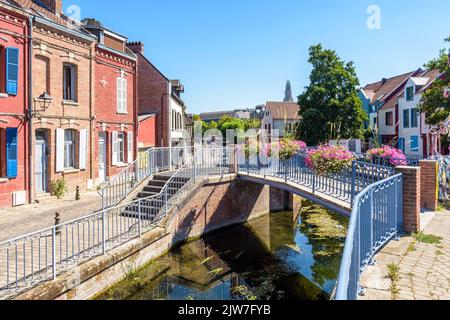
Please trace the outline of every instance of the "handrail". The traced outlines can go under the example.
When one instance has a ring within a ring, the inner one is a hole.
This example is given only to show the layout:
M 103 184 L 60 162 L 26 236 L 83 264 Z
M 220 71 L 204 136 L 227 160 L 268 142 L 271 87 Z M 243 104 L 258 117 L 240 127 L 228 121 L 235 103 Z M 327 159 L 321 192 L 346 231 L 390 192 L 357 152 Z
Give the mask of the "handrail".
M 159 222 L 168 214 L 177 195 L 184 191 L 197 177 L 202 176 L 233 173 L 233 169 L 227 165 L 226 157 L 229 157 L 229 149 L 217 148 L 199 149 L 193 156 L 189 156 L 165 184 L 159 194 L 136 200 L 109 208 L 50 227 L 5 241 L 0 243 L 0 295 L 15 293 L 45 281 L 52 279 L 81 262 L 103 254 L 131 240 L 141 236 L 145 232 L 154 229 Z
M 336 300 L 354 300 L 360 292 L 359 283 L 360 276 L 365 267 L 370 263 L 378 249 L 399 234 L 402 223 L 402 174 L 398 174 L 386 179 L 373 183 L 356 196 L 352 211 L 339 274 L 336 293 Z M 374 198 L 376 191 L 385 191 L 382 195 L 386 199 L 374 203 L 382 197 Z M 368 200 L 370 205 L 368 207 L 370 212 L 365 211 L 361 212 L 362 205 Z M 375 236 L 374 232 L 381 226 L 381 222 L 389 226 L 383 225 L 380 233 Z M 369 230 L 362 231 L 365 222 L 370 222 Z M 382 222 L 379 216 L 384 214 L 386 219 Z M 375 210 L 381 205 L 385 210 Z M 392 197 L 396 200 L 392 202 L 387 200 Z M 375 215 L 379 215 L 377 220 Z

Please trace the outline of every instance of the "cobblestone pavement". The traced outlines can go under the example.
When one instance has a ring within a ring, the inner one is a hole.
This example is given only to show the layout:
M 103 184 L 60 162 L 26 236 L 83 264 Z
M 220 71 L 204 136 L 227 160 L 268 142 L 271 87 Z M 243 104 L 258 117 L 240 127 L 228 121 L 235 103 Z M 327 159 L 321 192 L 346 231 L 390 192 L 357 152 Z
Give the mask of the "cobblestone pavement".
M 450 300 L 450 260 L 450 211 L 444 211 L 437 214 L 425 229 L 424 234 L 437 236 L 443 239 L 438 243 L 433 244 L 418 242 L 414 237 L 404 237 L 399 241 L 391 241 L 376 257 L 376 264 L 367 268 L 362 276 L 361 284 L 365 291 L 365 295 L 360 300 Z M 396 285 L 398 292 L 394 297 L 391 288 L 392 282 L 388 277 L 388 265 L 393 263 L 399 265 L 399 279 Z
M 92 213 L 101 209 L 101 198 L 97 192 L 89 192 L 81 195 L 81 200 L 75 202 L 75 194 L 69 194 L 63 200 L 58 200 L 54 197 L 48 197 L 40 199 L 38 204 L 28 205 L 12 208 L 0 209 L 0 242 L 19 236 L 46 228 L 54 225 L 54 219 L 56 211 L 60 213 L 61 222 L 69 221 L 86 215 Z

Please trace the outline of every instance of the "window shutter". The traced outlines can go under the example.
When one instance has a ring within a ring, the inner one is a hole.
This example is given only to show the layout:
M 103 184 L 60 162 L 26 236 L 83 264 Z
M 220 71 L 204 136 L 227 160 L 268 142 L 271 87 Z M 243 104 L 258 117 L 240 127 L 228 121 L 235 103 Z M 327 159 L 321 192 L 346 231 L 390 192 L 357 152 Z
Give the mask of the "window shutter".
M 56 128 L 56 172 L 63 172 L 64 170 L 64 154 L 65 134 L 65 130 L 63 129 L 58 128 L 57 130 Z
M 18 128 L 6 128 L 6 147 L 7 169 L 7 178 L 17 178 L 18 170 L 18 133 Z
M 81 170 L 85 170 L 86 168 L 87 148 L 87 129 L 82 129 L 84 130 L 80 130 L 79 135 L 79 169 Z
M 130 164 L 134 161 L 133 156 L 133 132 L 128 132 L 127 135 L 127 147 L 128 151 L 127 153 L 128 163 Z
M 122 110 L 125 114 L 127 111 L 127 80 L 124 78 L 122 78 Z
M 118 135 L 118 132 L 112 132 L 112 164 L 113 166 L 117 165 L 118 145 L 117 144 Z
M 19 49 L 17 48 L 10 47 L 6 49 L 6 88 L 7 94 L 12 95 L 17 95 L 18 91 L 18 82 L 19 72 L 18 68 L 19 60 Z
M 121 85 L 122 87 L 121 78 L 117 78 L 117 112 L 121 112 L 122 110 L 121 111 L 122 92 Z

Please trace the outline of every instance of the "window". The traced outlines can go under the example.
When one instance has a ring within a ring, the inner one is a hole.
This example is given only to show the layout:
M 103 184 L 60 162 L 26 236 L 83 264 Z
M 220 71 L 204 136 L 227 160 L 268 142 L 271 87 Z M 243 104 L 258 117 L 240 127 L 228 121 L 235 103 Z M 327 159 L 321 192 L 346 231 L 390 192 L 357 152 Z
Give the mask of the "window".
M 19 63 L 19 48 L 7 47 L 6 50 L 6 93 L 10 95 L 17 95 L 18 91 Z
M 386 115 L 386 126 L 393 126 L 393 112 L 387 112 Z
M 411 86 L 406 88 L 406 99 L 407 101 L 411 101 L 414 100 L 414 86 Z
M 377 121 L 378 119 L 379 118 L 375 117 L 373 119 L 373 124 L 376 125 L 377 125 Z
M 5 178 L 12 179 L 17 178 L 18 172 L 18 128 L 5 128 L 7 129 L 0 128 L 0 143 L 1 147 L 0 158 L 0 177 Z
M 418 110 L 416 107 L 415 109 L 411 109 L 411 128 L 417 128 L 418 126 L 418 120 L 419 116 L 418 114 Z
M 407 110 L 403 110 L 403 126 L 404 128 L 408 128 L 410 127 L 410 123 L 409 119 L 410 117 L 409 113 L 409 109 Z
M 405 152 L 405 139 L 403 138 L 399 138 L 398 143 L 398 149 L 399 149 L 404 152 Z
M 125 161 L 125 133 L 123 132 L 119 132 L 117 138 L 117 163 L 124 163 Z
M 411 152 L 418 152 L 419 150 L 419 137 L 417 136 L 412 136 L 411 139 Z
M 117 79 L 117 112 L 120 113 L 127 113 L 127 81 L 124 77 L 120 77 L 118 78 Z
M 76 142 L 76 135 L 74 130 L 65 130 L 64 133 L 64 168 L 67 169 L 71 169 L 75 168 L 75 164 L 76 148 L 75 150 Z
M 63 67 L 63 99 L 67 101 L 77 101 L 76 92 L 77 75 L 76 68 L 74 65 L 65 64 Z

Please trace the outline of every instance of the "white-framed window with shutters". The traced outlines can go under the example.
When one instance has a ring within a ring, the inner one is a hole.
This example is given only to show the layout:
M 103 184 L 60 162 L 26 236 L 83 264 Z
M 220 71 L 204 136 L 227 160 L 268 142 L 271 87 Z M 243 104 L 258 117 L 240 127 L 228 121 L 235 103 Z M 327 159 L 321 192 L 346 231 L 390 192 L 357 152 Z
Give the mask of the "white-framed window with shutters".
M 127 79 L 122 76 L 117 78 L 117 113 L 126 114 L 127 112 Z
M 64 133 L 64 169 L 74 169 L 76 166 L 76 131 L 74 130 L 65 130 Z
M 118 132 L 117 139 L 117 163 L 124 163 L 125 161 L 125 133 L 123 132 Z

